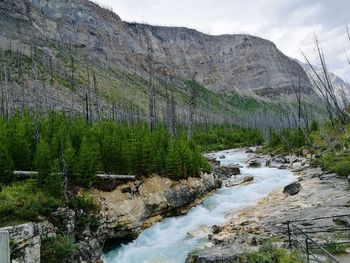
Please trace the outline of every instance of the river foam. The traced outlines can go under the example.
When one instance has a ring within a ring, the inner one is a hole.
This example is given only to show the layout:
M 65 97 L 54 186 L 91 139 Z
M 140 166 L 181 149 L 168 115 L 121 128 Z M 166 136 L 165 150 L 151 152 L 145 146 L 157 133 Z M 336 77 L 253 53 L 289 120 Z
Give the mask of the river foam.
M 255 178 L 251 184 L 218 189 L 218 191 L 204 200 L 202 204 L 193 208 L 184 216 L 173 217 L 167 218 L 142 232 L 136 240 L 108 252 L 104 256 L 104 263 L 181 263 L 185 262 L 187 254 L 197 248 L 203 247 L 209 242 L 206 238 L 207 234 L 206 230 L 209 226 L 223 224 L 231 219 L 235 211 L 256 205 L 259 200 L 265 197 L 271 192 L 288 184 L 296 180 L 294 176 L 289 170 L 284 170 L 264 167 L 262 168 L 248 168 L 244 166 L 249 156 L 244 151 L 232 150 L 210 154 L 217 159 L 224 154 L 225 158 L 220 159 L 221 164 L 238 164 L 242 165 L 241 172 L 244 175 L 251 175 Z

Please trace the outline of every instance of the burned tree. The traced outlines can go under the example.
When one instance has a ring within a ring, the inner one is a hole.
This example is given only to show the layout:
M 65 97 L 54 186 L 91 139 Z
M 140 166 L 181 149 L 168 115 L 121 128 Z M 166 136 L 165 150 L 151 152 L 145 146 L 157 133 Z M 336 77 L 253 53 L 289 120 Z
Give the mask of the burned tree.
M 321 97 L 325 103 L 326 108 L 330 121 L 334 126 L 334 119 L 336 116 L 339 120 L 341 125 L 345 124 L 349 119 L 349 113 L 342 108 L 337 97 L 332 83 L 330 78 L 328 69 L 325 60 L 323 52 L 318 41 L 317 37 L 315 37 L 316 48 L 317 50 L 319 61 L 321 65 L 321 72 L 317 71 L 316 67 L 312 65 L 310 61 L 303 52 L 303 55 L 308 65 L 311 69 L 314 74 L 314 78 L 312 80 L 315 86 Z
M 187 137 L 188 135 L 188 140 L 191 140 L 192 138 L 192 130 L 194 114 L 196 108 L 197 90 L 196 78 L 197 72 L 195 72 L 192 77 L 192 79 L 190 85 L 190 94 L 189 103 L 188 122 L 188 132 Z
M 148 50 L 147 61 L 149 73 L 148 92 L 148 97 L 149 115 L 149 119 L 150 129 L 153 131 L 155 127 L 156 123 L 156 118 L 155 99 L 155 95 L 154 78 L 153 57 L 152 59 L 153 51 L 150 42 L 149 38 L 148 40 Z

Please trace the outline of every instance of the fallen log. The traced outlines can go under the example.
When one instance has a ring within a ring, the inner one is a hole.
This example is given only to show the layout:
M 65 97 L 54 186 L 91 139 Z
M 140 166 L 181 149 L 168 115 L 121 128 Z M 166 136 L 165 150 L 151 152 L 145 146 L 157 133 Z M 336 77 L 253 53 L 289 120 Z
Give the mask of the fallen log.
M 39 175 L 38 174 L 38 172 L 36 171 L 13 171 L 13 175 L 19 178 L 24 178 L 22 179 L 29 178 L 35 176 Z
M 135 180 L 136 178 L 136 176 L 134 175 L 116 175 L 110 174 L 100 173 L 95 175 L 97 176 L 97 177 L 104 180 Z

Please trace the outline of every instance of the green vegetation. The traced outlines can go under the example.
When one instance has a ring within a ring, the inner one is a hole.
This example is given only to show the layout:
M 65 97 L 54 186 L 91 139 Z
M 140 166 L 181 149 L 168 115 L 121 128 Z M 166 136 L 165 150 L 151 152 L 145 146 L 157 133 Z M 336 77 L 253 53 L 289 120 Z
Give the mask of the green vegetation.
M 221 150 L 225 149 L 242 147 L 256 145 L 260 145 L 265 141 L 261 132 L 262 131 L 243 128 L 239 128 L 233 127 L 229 125 L 211 125 L 207 127 L 203 126 L 199 126 L 195 129 L 194 138 L 195 142 L 202 147 L 203 151 L 207 152 L 215 150 Z
M 210 171 L 210 166 L 202 155 L 203 151 L 258 144 L 262 143 L 263 138 L 260 132 L 246 129 L 236 128 L 226 125 L 211 125 L 194 127 L 193 140 L 188 141 L 185 127 L 178 127 L 176 136 L 172 137 L 165 126 L 160 123 L 152 132 L 147 124 L 140 123 L 132 124 L 125 122 L 116 122 L 105 120 L 90 124 L 80 117 L 68 118 L 63 114 L 53 113 L 46 117 L 36 117 L 28 113 L 18 114 L 10 119 L 0 118 L 0 225 L 5 225 L 11 222 L 31 220 L 36 221 L 41 216 L 47 216 L 60 206 L 64 205 L 74 208 L 80 208 L 88 213 L 93 212 L 97 210 L 92 201 L 81 191 L 77 196 L 77 188 L 92 188 L 98 179 L 95 175 L 97 171 L 102 171 L 112 174 L 129 174 L 144 177 L 156 174 L 177 180 L 199 176 L 202 171 Z M 14 170 L 37 171 L 38 175 L 21 182 L 13 173 Z M 65 189 L 75 194 L 71 195 L 68 201 Z M 69 184 L 65 187 L 65 176 Z
M 41 262 L 53 263 L 70 262 L 72 261 L 72 258 L 77 249 L 76 246 L 71 238 L 66 236 L 55 236 L 57 237 L 52 237 L 45 239 L 42 241 L 41 250 Z
M 34 180 L 27 180 L 29 181 L 14 184 L 10 186 L 3 186 L 0 195 L 0 226 L 5 225 L 10 222 L 17 223 L 22 223 L 25 221 L 38 220 L 38 215 L 47 216 L 51 212 L 58 208 L 62 204 L 61 200 L 54 197 L 42 190 Z
M 282 248 L 278 248 L 271 243 L 269 241 L 262 246 L 261 246 L 257 252 L 253 252 L 246 255 L 243 261 L 243 262 L 258 263 L 299 263 L 303 262 L 299 255 Z
M 330 123 L 324 123 L 321 128 L 316 122 L 313 122 L 308 130 L 286 129 L 279 132 L 271 131 L 269 141 L 262 151 L 276 154 L 281 153 L 285 154 L 294 153 L 302 155 L 304 151 L 309 154 L 309 157 L 313 156 L 313 161 L 315 165 L 320 165 L 329 171 L 337 173 L 342 176 L 346 176 L 350 175 L 350 157 L 349 155 L 350 139 L 349 135 L 350 131 L 350 124 L 344 125 L 334 122 L 333 125 Z

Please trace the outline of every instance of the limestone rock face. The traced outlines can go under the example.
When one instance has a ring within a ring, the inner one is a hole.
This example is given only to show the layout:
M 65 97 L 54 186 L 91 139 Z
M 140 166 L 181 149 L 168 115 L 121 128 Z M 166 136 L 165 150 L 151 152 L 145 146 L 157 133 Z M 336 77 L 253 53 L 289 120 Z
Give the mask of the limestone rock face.
M 119 185 L 114 191 L 106 192 L 95 189 L 91 190 L 91 194 L 96 202 L 100 205 L 100 211 L 95 215 L 98 222 L 95 227 L 88 223 L 80 224 L 77 219 L 88 216 L 82 215 L 83 211 L 76 211 L 66 208 L 60 208 L 53 213 L 49 222 L 30 223 L 2 228 L 0 230 L 9 232 L 10 240 L 11 258 L 12 262 L 39 263 L 40 259 L 41 241 L 47 237 L 52 237 L 61 231 L 76 241 L 78 253 L 74 257 L 75 262 L 102 262 L 102 250 L 106 240 L 130 237 L 135 237 L 145 228 L 149 227 L 158 222 L 168 215 L 175 215 L 184 214 L 193 206 L 199 204 L 206 195 L 221 186 L 221 182 L 211 174 L 203 174 L 199 177 L 190 178 L 176 182 L 164 177 L 155 176 L 139 181 L 138 192 L 129 192 L 125 190 L 133 186 L 135 182 Z M 60 224 L 60 229 L 55 226 Z
M 2 231 L 9 232 L 10 240 L 11 262 L 15 262 L 36 263 L 40 262 L 40 253 L 41 239 L 44 237 L 49 237 L 56 234 L 55 233 L 56 230 L 53 225 L 47 222 L 37 223 L 30 223 L 14 226 L 5 227 L 0 229 Z
M 241 251 L 242 249 L 238 249 L 235 247 L 230 246 L 224 247 L 226 246 L 222 247 L 218 247 L 208 248 L 202 251 L 194 252 L 190 253 L 186 259 L 186 263 L 241 263 L 245 262 L 242 254 L 237 253 L 237 251 Z
M 312 93 L 311 85 L 308 77 L 300 65 L 280 52 L 272 42 L 256 37 L 248 35 L 227 35 L 215 36 L 207 35 L 191 29 L 171 27 L 163 27 L 124 22 L 114 13 L 86 0 L 77 0 L 63 1 L 59 0 L 45 1 L 23 0 L 0 1 L 0 46 L 9 48 L 10 40 L 12 48 L 21 47 L 24 51 L 31 41 L 38 39 L 42 41 L 47 39 L 69 44 L 92 56 L 96 56 L 114 63 L 125 69 L 144 74 L 148 67 L 146 61 L 149 47 L 153 50 L 152 57 L 155 65 L 161 65 L 173 71 L 178 76 L 190 80 L 192 76 L 197 71 L 197 80 L 209 88 L 216 91 L 237 91 L 267 97 L 284 94 L 292 94 L 291 79 L 296 83 L 301 83 L 303 93 L 308 94 Z

